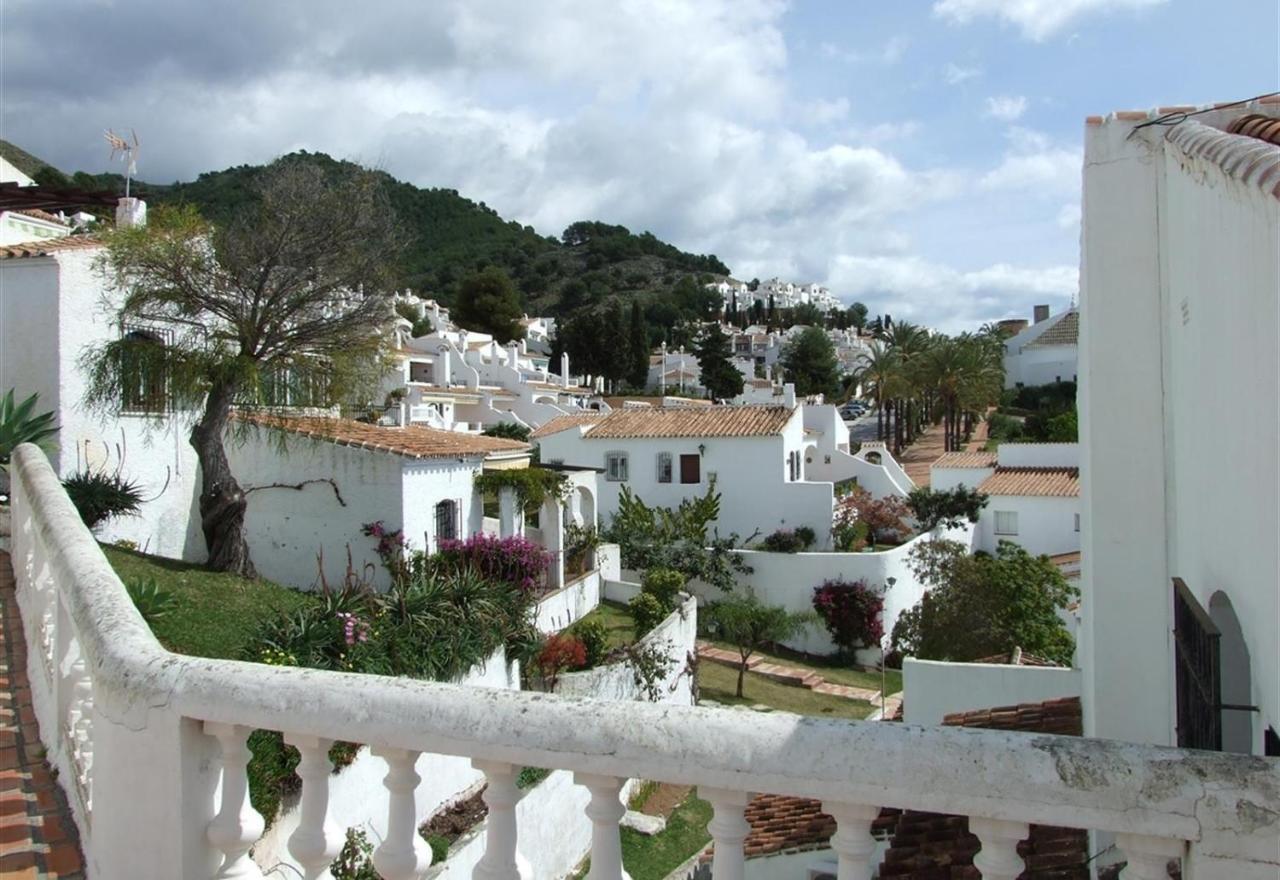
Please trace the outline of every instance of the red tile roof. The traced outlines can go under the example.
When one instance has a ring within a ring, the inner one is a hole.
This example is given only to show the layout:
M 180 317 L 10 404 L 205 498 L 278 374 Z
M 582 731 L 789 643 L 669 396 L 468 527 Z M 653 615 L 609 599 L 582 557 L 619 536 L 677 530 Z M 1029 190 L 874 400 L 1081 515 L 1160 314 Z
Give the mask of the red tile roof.
M 1050 327 L 1043 332 L 1032 341 L 1026 344 L 1024 348 L 1046 347 L 1060 345 L 1078 345 L 1079 321 L 1078 312 L 1073 310 L 1064 314 Z
M 760 794 L 751 799 L 745 810 L 745 816 L 751 828 L 744 844 L 744 852 L 748 858 L 817 847 L 825 845 L 836 830 L 835 818 L 822 812 L 820 801 L 774 794 Z
M 491 454 L 528 452 L 529 444 L 513 440 L 430 428 L 422 426 L 394 427 L 374 425 L 347 419 L 316 417 L 292 417 L 261 413 L 242 413 L 233 416 L 239 420 L 345 446 L 393 454 L 413 459 L 465 457 L 484 457 Z
M 994 473 L 978 486 L 978 491 L 990 495 L 1076 497 L 1080 495 L 1079 468 L 1045 467 L 997 467 Z
M 1280 199 L 1280 146 L 1265 140 L 1241 134 L 1234 134 L 1189 120 L 1171 128 L 1166 137 L 1167 141 L 1175 146 L 1186 156 L 1198 158 L 1217 165 L 1224 174 L 1244 184 L 1256 187 L 1269 196 Z
M 39 241 L 27 242 L 0 247 L 0 259 L 6 259 L 48 256 L 61 251 L 102 247 L 102 240 L 93 234 L 83 236 L 67 236 Z
M 68 222 L 58 215 L 39 209 L 14 209 L 12 213 L 23 215 L 36 219 L 62 226 L 69 226 Z
M 595 424 L 604 418 L 604 413 L 576 413 L 557 416 L 536 429 L 531 434 L 531 438 L 535 439 L 556 434 L 577 426 Z
M 614 410 L 586 433 L 588 439 L 739 437 L 778 436 L 796 411 L 787 407 L 766 405 L 744 406 L 723 405 L 707 407 L 660 407 Z
M 966 468 L 996 468 L 997 460 L 997 453 L 981 451 L 977 452 L 965 451 L 958 451 L 944 454 L 933 462 L 931 467 L 957 469 Z

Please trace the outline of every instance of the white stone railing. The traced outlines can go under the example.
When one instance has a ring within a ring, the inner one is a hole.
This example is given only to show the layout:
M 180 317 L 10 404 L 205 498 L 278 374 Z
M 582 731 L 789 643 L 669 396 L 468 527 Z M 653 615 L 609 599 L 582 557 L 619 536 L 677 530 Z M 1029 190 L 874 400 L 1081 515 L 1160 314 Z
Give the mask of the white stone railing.
M 13 457 L 12 552 L 38 719 L 50 753 L 72 795 L 91 878 L 261 878 L 248 853 L 264 825 L 247 801 L 246 739 L 254 728 L 278 731 L 301 751 L 301 822 L 288 847 L 308 878 L 323 877 L 343 838 L 328 818 L 329 744 L 336 739 L 365 743 L 387 762 L 387 833 L 374 852 L 374 864 L 385 880 L 423 878 L 431 854 L 414 827 L 415 758 L 423 751 L 466 757 L 488 777 L 487 845 L 475 877 L 519 880 L 518 851 L 540 845 L 518 836 L 515 777 L 522 765 L 570 770 L 590 794 L 591 880 L 620 879 L 619 792 L 627 777 L 696 785 L 714 808 L 715 878 L 731 880 L 743 877 L 744 805 L 752 791 L 818 798 L 839 823 L 833 840 L 841 880 L 871 877 L 871 823 L 881 805 L 966 815 L 983 848 L 975 860 L 986 878 L 1015 878 L 1025 867 L 1015 848 L 1032 823 L 1109 831 L 1129 863 L 1124 880 L 1163 880 L 1168 859 L 1181 859 L 1188 878 L 1275 878 L 1280 827 L 1280 761 L 1066 737 L 828 720 L 785 715 L 589 700 L 173 655 L 158 644 L 67 498 L 42 452 L 23 445 Z

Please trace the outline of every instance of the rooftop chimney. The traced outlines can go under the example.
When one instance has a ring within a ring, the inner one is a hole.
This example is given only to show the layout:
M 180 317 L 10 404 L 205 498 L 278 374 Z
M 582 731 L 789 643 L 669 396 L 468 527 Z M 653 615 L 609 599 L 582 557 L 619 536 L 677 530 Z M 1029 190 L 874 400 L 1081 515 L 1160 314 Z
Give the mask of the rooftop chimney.
M 1050 309 L 1049 305 L 1035 305 L 1033 311 L 1034 323 L 1037 324 L 1049 318 L 1050 314 Z
M 120 229 L 145 226 L 146 221 L 146 204 L 143 200 L 132 197 L 119 198 L 115 216 L 116 227 Z
M 792 383 L 787 383 L 783 385 L 783 405 L 789 408 L 794 408 L 796 405 L 796 398 L 795 385 Z

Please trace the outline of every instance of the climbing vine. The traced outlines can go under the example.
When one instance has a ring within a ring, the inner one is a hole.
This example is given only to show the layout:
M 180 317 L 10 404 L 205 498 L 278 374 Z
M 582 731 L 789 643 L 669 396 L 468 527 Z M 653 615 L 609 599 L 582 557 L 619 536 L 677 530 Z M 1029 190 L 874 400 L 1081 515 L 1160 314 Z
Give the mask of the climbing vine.
M 474 479 L 475 490 L 485 494 L 496 494 L 503 489 L 514 490 L 522 507 L 539 506 L 550 497 L 562 501 L 568 498 L 570 487 L 567 477 L 559 472 L 543 468 L 527 468 L 485 471 L 478 473 Z

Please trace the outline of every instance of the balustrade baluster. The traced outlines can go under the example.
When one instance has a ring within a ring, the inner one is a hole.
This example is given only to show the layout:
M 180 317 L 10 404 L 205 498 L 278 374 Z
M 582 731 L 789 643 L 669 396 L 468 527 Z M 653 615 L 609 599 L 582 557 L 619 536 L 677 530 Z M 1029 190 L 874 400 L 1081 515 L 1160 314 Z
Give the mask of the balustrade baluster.
M 387 835 L 374 852 L 373 865 L 384 880 L 421 880 L 433 861 L 430 848 L 418 833 L 416 818 L 415 790 L 421 779 L 414 767 L 421 752 L 395 748 L 379 748 L 373 750 L 373 754 L 384 759 L 388 765 L 388 771 L 384 779 L 384 787 L 389 791 Z
M 518 850 L 518 828 L 515 808 L 521 797 L 517 782 L 518 767 L 504 762 L 477 760 L 472 761 L 473 767 L 485 773 L 487 785 L 482 798 L 488 808 L 485 852 L 473 872 L 473 880 L 532 880 L 532 869 Z
M 619 822 L 626 811 L 619 796 L 624 781 L 615 777 L 586 773 L 575 773 L 574 781 L 587 788 L 591 796 L 585 813 L 592 822 L 591 866 L 586 880 L 620 880 L 625 876 L 622 867 Z
M 344 839 L 337 827 L 328 817 L 329 787 L 332 766 L 328 755 L 333 744 L 332 740 L 307 735 L 286 733 L 283 741 L 299 749 L 300 760 L 296 771 L 302 782 L 299 824 L 288 840 L 288 850 L 304 871 L 304 880 L 330 880 L 329 866 L 341 851 Z
M 1168 864 L 1172 861 L 1181 860 L 1185 853 L 1186 845 L 1184 841 L 1136 834 L 1116 834 L 1116 845 L 1124 855 L 1127 865 L 1121 873 L 1122 880 L 1169 880 Z
M 871 830 L 872 822 L 879 816 L 880 808 L 868 805 L 837 803 L 823 803 L 823 810 L 837 821 L 837 830 L 831 839 L 831 845 L 838 857 L 838 880 L 871 880 L 873 869 L 871 862 L 876 846 Z
M 743 814 L 751 795 L 745 792 L 720 789 L 700 789 L 699 794 L 713 806 L 713 816 L 708 826 L 714 845 L 712 872 L 713 880 L 742 880 L 745 870 L 743 844 L 751 828 Z
M 1025 863 L 1017 851 L 1018 843 L 1029 836 L 1029 826 L 1025 823 L 975 817 L 969 819 L 970 830 L 980 839 L 982 849 L 974 856 L 974 864 L 981 872 L 983 880 L 1014 880 L 1025 871 Z
M 249 850 L 262 834 L 265 826 L 262 816 L 254 810 L 249 801 L 246 768 L 251 754 L 246 743 L 251 729 L 244 726 L 206 721 L 203 726 L 204 732 L 216 738 L 220 747 L 221 797 L 220 809 L 207 828 L 207 839 L 225 856 L 214 880 L 263 880 L 261 871 L 248 855 Z

